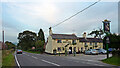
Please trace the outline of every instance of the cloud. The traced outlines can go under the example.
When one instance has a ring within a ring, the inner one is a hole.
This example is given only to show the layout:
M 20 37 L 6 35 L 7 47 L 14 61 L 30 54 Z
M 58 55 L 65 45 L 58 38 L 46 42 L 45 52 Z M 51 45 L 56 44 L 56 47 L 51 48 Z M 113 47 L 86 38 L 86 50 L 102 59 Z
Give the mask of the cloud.
M 3 3 L 5 7 L 4 9 L 3 7 L 4 15 L 4 21 L 7 21 L 7 25 L 13 25 L 13 29 L 12 26 L 8 27 L 6 26 L 6 31 L 8 31 L 6 35 L 6 39 L 9 40 L 16 41 L 17 39 L 18 32 L 20 32 L 26 30 L 31 30 L 36 32 L 36 33 L 38 32 L 40 28 L 47 29 L 51 26 L 52 26 L 62 21 L 68 17 L 72 15 L 81 9 L 88 5 L 88 2 L 87 4 L 75 3 L 77 2 L 69 3 L 70 2 L 65 3 L 61 3 L 45 2 L 33 3 L 35 2 L 18 2 L 20 3 L 14 2 L 11 2 L 7 3 Z M 85 31 L 86 32 L 88 32 L 94 29 L 94 28 L 96 29 L 102 25 L 102 20 L 106 19 L 106 18 L 111 20 L 113 22 L 117 23 L 116 20 L 117 15 L 116 13 L 117 9 L 113 7 L 117 7 L 112 5 L 115 5 L 111 3 L 98 3 L 100 4 L 96 5 L 93 7 L 78 15 L 62 24 L 54 28 L 53 27 L 53 32 L 56 33 L 68 33 L 70 34 L 74 32 L 79 36 Z M 46 39 L 48 36 L 48 31 L 49 33 L 48 29 L 45 33 Z M 17 31 L 16 29 L 21 29 Z M 69 7 L 64 7 L 64 6 L 68 6 Z M 114 28 L 118 28 L 116 27 L 111 27 Z M 115 31 L 115 29 L 111 30 L 114 31 Z M 112 7 L 114 9 L 111 9 Z M 110 6 L 111 8 L 109 8 Z M 80 7 L 81 6 L 83 7 Z
M 12 11 L 8 11 L 8 13 L 13 14 L 14 18 L 15 18 L 25 24 L 31 25 L 30 24 L 29 22 L 25 22 L 27 21 L 25 20 L 30 21 L 28 20 L 27 19 L 30 19 L 34 21 L 34 20 L 38 19 L 42 19 L 48 22 L 49 23 L 53 24 L 56 19 L 55 19 L 57 14 L 60 13 L 57 11 L 59 11 L 55 5 L 53 4 L 55 3 L 46 2 L 42 2 L 44 3 L 7 3 L 7 7 L 8 5 L 9 7 L 11 10 Z M 21 18 L 21 15 L 25 15 L 26 19 L 25 18 L 23 18 L 25 17 Z M 19 12 L 16 12 L 16 8 L 17 10 Z M 38 24 L 40 23 L 35 23 Z
M 5 37 L 5 41 L 8 41 L 17 42 L 18 33 L 19 33 L 16 29 L 5 27 L 7 28 L 4 28 Z
M 98 0 L 44 0 L 45 3 L 46 2 L 52 2 L 50 1 L 55 2 L 94 2 Z M 3 2 L 39 2 L 44 1 L 42 0 L 0 0 Z M 103 2 L 118 2 L 120 0 L 100 0 Z

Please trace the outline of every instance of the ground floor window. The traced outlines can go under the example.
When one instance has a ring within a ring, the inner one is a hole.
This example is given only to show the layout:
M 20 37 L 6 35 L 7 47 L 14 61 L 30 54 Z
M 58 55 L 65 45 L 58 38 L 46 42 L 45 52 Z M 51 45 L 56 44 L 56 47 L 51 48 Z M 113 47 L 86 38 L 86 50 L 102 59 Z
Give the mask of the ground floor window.
M 64 47 L 61 48 L 64 50 Z
M 61 47 L 58 47 L 58 51 L 61 51 Z
M 87 47 L 85 47 L 85 50 L 87 50 Z

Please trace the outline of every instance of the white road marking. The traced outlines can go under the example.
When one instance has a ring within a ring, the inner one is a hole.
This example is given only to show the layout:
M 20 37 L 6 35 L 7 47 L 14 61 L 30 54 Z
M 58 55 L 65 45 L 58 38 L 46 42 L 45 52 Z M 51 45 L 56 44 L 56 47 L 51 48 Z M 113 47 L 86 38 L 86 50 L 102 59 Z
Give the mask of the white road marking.
M 89 64 L 99 66 L 105 66 L 103 65 L 92 63 L 90 63 L 86 62 L 86 64 Z
M 101 66 L 105 66 L 103 65 L 102 65 L 94 63 L 89 63 L 92 62 L 100 62 L 98 61 L 92 60 L 80 59 L 78 60 L 89 61 L 91 62 L 81 62 L 84 63 L 94 65 Z M 74 59 L 78 59 L 79 58 L 71 57 Z
M 61 66 L 55 63 L 50 62 L 45 60 L 41 60 L 44 62 L 55 65 L 56 66 Z
M 15 59 L 17 64 L 19 68 L 21 68 L 16 56 L 16 53 L 15 55 Z
M 78 61 L 73 61 L 76 62 L 80 62 Z
M 38 59 L 37 57 L 32 56 L 33 58 Z
M 87 61 L 98 62 L 100 61 L 90 60 L 84 60 Z

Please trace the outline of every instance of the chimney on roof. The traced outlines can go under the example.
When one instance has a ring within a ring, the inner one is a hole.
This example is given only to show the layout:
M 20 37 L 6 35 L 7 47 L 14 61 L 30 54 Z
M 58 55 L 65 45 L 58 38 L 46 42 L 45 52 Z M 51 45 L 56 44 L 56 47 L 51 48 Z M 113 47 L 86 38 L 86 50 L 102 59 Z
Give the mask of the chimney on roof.
M 52 32 L 52 28 L 50 26 L 49 31 L 49 35 L 50 35 L 54 34 Z
M 74 35 L 75 35 L 75 33 L 71 34 Z
M 86 38 L 86 32 L 83 33 L 83 38 L 87 39 Z

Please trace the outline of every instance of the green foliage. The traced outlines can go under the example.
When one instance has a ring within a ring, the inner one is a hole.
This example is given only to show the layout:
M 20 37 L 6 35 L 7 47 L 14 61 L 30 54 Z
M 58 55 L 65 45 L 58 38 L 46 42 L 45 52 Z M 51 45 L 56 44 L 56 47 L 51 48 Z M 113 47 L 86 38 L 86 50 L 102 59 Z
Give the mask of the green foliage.
M 45 42 L 44 33 L 42 29 L 40 29 L 38 33 L 38 35 L 37 40 L 41 40 L 41 41 Z
M 35 42 L 35 45 L 36 49 L 34 50 L 42 52 L 44 51 L 44 41 L 39 40 Z
M 36 33 L 35 33 L 31 31 L 25 31 L 21 33 L 19 33 L 18 40 L 19 40 L 18 47 L 21 47 L 21 49 L 26 50 L 31 49 L 34 45 L 35 47 L 35 42 L 37 37 Z
M 118 56 L 113 56 L 107 59 L 101 60 L 105 63 L 106 63 L 114 65 L 120 66 L 120 57 Z
M 8 49 L 11 49 L 16 47 L 16 45 L 11 42 L 7 41 L 4 43 L 6 44 Z
M 95 39 L 97 37 L 101 38 L 101 37 L 104 33 L 105 32 L 101 29 L 97 30 L 95 30 L 91 31 L 88 35 L 94 35 Z
M 18 48 L 22 49 L 26 51 L 36 51 L 36 52 L 38 51 L 43 52 L 44 50 L 44 44 L 45 42 L 44 33 L 42 29 L 40 29 L 38 33 L 38 36 L 36 35 L 37 34 L 31 31 L 25 31 L 21 33 L 19 33 L 18 37 L 19 43 L 18 44 Z M 35 47 L 37 48 L 33 50 L 30 48 Z
M 14 54 L 14 51 L 8 50 L 3 50 L 4 55 L 3 53 L 2 58 L 2 60 L 3 58 L 2 63 L 3 68 L 9 68 L 5 66 L 9 66 L 15 66 L 15 62 L 13 52 Z M 12 68 L 13 67 L 11 67 L 11 68 Z
M 40 48 L 44 46 L 44 41 L 39 40 L 35 42 L 35 46 L 36 48 Z
M 109 48 L 117 48 L 115 49 L 120 48 L 120 35 L 117 36 L 116 34 L 111 34 L 108 36 L 110 41 L 109 46 Z M 106 45 L 106 35 L 103 40 L 103 44 Z

